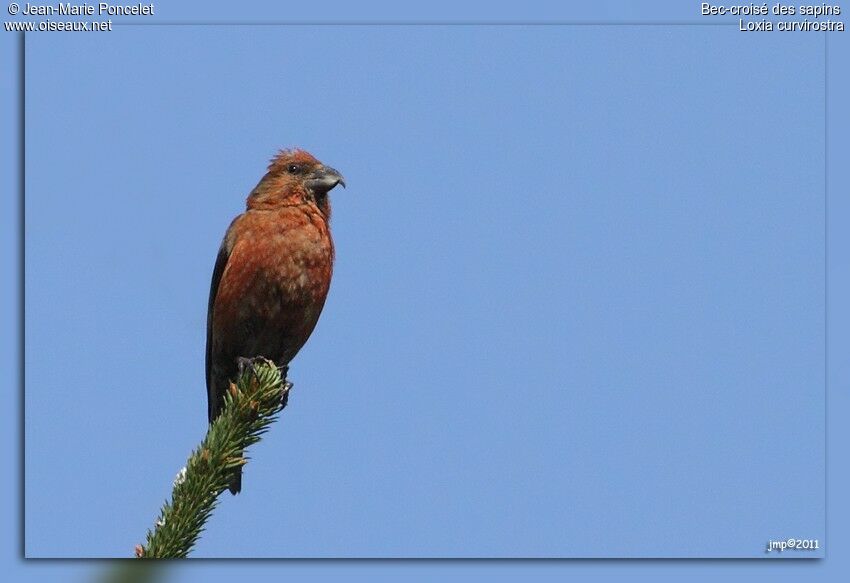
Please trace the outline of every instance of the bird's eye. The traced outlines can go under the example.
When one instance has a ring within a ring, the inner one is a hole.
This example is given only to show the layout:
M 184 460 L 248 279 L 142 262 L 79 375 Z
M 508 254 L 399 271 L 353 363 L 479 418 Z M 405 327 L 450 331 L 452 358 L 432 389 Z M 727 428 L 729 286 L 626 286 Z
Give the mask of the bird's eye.
M 297 174 L 301 172 L 301 166 L 296 164 L 290 164 L 287 169 L 289 173 L 293 174 Z

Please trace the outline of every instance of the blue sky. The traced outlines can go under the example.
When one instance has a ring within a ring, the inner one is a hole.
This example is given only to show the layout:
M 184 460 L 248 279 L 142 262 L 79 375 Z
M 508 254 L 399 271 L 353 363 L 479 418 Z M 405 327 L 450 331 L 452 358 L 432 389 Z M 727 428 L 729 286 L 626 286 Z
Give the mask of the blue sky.
M 181 464 L 204 430 L 203 343 L 207 286 L 218 241 L 276 148 L 300 144 L 345 174 L 350 188 L 333 195 L 338 262 L 331 294 L 318 329 L 291 369 L 296 391 L 280 423 L 253 452 L 241 497 L 223 500 L 194 556 L 759 556 L 770 537 L 824 538 L 824 225 L 823 38 L 745 35 L 725 27 L 254 27 L 124 27 L 105 37 L 33 35 L 27 39 L 27 241 L 26 548 L 28 556 L 122 556 L 144 535 Z

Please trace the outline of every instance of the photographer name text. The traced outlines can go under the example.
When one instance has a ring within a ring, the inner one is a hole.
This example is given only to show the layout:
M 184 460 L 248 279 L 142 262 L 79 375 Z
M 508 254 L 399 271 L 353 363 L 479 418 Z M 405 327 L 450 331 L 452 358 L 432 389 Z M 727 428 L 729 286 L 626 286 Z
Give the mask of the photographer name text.
M 70 16 L 151 16 L 155 14 L 154 3 L 146 4 L 123 5 L 102 2 L 95 4 L 86 3 L 82 4 L 65 3 L 47 4 L 34 4 L 26 3 L 20 13 L 24 15 L 39 16 L 51 16 L 55 15 Z

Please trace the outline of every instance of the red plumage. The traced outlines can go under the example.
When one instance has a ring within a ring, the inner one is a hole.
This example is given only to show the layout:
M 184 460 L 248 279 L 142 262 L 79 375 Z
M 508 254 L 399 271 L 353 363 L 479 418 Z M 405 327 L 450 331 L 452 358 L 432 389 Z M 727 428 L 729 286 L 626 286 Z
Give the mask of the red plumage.
M 317 322 L 329 289 L 333 269 L 334 249 L 329 226 L 330 212 L 328 192 L 338 184 L 345 185 L 342 176 L 301 149 L 281 151 L 272 161 L 267 172 L 247 198 L 247 209 L 232 222 L 224 237 L 214 269 L 208 307 L 206 370 L 209 422 L 213 421 L 223 405 L 225 392 L 238 373 L 238 359 L 262 356 L 270 359 L 284 369 L 307 341 Z M 241 471 L 230 485 L 231 493 L 238 493 L 241 487 Z

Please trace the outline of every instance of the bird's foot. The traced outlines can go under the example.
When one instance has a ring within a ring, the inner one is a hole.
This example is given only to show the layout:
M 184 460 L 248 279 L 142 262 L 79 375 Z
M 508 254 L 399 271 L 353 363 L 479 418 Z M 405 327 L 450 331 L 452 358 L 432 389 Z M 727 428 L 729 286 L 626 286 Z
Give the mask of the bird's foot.
M 241 377 L 246 370 L 250 370 L 256 380 L 259 380 L 257 375 L 256 364 L 265 360 L 262 356 L 248 358 L 240 356 L 241 357 L 237 357 L 238 376 Z
M 287 381 L 287 377 L 289 368 L 288 364 L 284 364 L 284 365 L 277 364 L 277 367 L 280 374 L 281 378 L 284 383 Z
M 290 390 L 293 388 L 294 384 L 287 380 L 287 376 L 289 368 L 288 365 L 279 365 L 278 368 L 282 380 L 281 407 L 282 408 L 286 407 L 288 400 Z
M 281 398 L 280 400 L 281 408 L 285 408 L 288 403 L 288 399 L 290 391 L 294 387 L 293 383 L 288 381 L 284 381 L 282 389 Z

